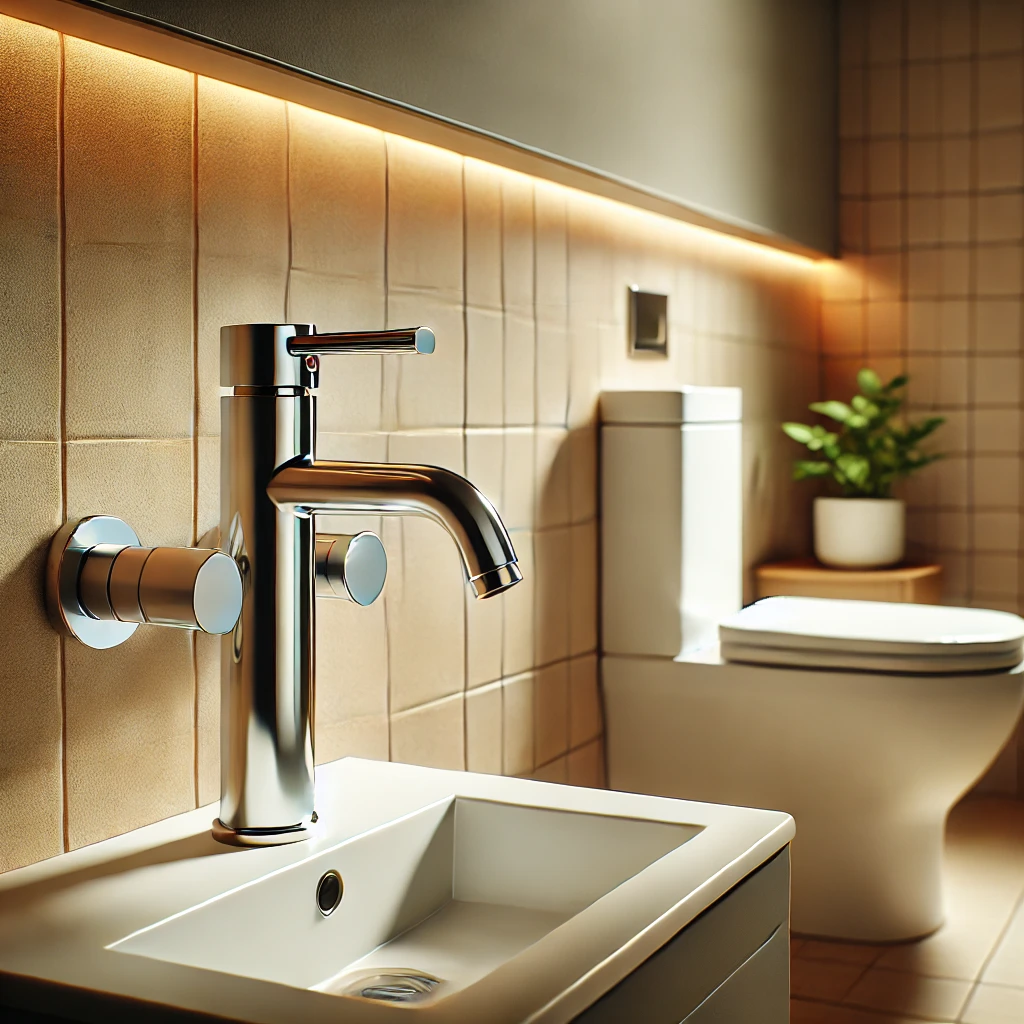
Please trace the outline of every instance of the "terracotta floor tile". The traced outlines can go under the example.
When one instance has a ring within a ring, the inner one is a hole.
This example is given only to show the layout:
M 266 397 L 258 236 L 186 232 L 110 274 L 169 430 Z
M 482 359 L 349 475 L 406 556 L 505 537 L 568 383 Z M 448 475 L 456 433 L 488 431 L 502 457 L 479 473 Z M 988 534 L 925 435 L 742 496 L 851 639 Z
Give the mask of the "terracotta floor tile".
M 820 1002 L 792 999 L 790 1024 L 921 1024 L 920 1018 L 895 1017 L 890 1015 Z
M 865 969 L 860 965 L 797 958 L 791 962 L 791 991 L 794 996 L 827 1001 L 837 1003 L 841 1002 L 857 981 Z
M 971 990 L 971 983 L 956 979 L 922 977 L 911 973 L 871 967 L 854 986 L 845 1001 L 849 1005 L 895 1014 L 901 1014 L 933 1021 L 954 1021 L 963 1007 Z

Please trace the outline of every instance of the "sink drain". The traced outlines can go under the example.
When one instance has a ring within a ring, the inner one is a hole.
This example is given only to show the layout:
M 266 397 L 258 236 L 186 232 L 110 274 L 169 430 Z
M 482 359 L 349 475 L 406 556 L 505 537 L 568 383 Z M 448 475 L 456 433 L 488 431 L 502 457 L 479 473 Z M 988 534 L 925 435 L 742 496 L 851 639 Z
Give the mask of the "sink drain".
M 408 970 L 393 970 L 365 975 L 344 988 L 340 994 L 393 1003 L 412 1003 L 424 1000 L 430 996 L 442 980 L 424 972 Z

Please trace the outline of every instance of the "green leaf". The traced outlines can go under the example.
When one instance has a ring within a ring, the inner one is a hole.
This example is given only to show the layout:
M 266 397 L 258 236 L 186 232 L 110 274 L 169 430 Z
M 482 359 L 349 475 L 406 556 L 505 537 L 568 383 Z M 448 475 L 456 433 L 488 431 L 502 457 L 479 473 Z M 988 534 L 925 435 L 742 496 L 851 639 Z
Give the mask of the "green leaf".
M 844 453 L 837 458 L 836 465 L 850 483 L 861 486 L 871 477 L 871 463 L 866 457 L 850 453 Z
M 881 411 L 877 405 L 862 395 L 857 395 L 852 398 L 851 403 L 854 410 L 869 418 L 873 418 L 879 415 Z
M 813 403 L 808 407 L 812 411 L 824 415 L 841 423 L 846 423 L 853 414 L 852 409 L 845 403 L 834 400 Z
M 796 480 L 815 477 L 821 477 L 829 475 L 833 469 L 828 462 L 821 462 L 805 460 L 801 460 L 794 463 L 793 472 L 793 478 Z
M 882 389 L 884 393 L 889 394 L 894 391 L 902 388 L 909 382 L 909 377 L 904 374 L 894 378 Z
M 813 439 L 814 435 L 811 427 L 803 424 L 792 422 L 785 422 L 780 425 L 783 432 L 792 439 L 801 443 L 807 444 Z
M 857 383 L 860 390 L 864 395 L 874 396 L 881 392 L 882 388 L 881 382 L 876 372 L 868 368 L 862 368 L 857 375 Z

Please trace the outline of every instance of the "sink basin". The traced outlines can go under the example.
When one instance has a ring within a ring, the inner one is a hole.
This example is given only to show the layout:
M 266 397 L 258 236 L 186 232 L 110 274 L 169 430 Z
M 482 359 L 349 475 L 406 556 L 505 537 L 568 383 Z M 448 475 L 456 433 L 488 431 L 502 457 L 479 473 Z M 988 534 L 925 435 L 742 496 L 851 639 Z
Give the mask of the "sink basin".
M 109 946 L 112 950 L 354 998 L 413 1003 L 438 1001 L 480 980 L 633 876 L 700 833 L 702 827 L 571 812 L 458 797 L 441 800 L 137 932 Z M 319 882 L 332 871 L 341 878 L 343 894 L 335 910 L 327 900 L 324 913 L 318 904 Z
M 720 954 L 715 971 L 705 923 L 722 914 L 723 935 L 738 936 L 758 905 L 733 898 L 780 859 L 795 830 L 787 814 L 349 758 L 317 766 L 317 832 L 303 843 L 253 849 L 223 846 L 209 834 L 216 806 L 198 809 L 0 876 L 0 1019 L 9 1006 L 76 1020 L 152 1019 L 161 1008 L 265 1024 L 408 1024 L 410 1016 L 439 1024 L 566 1024 L 637 977 L 682 935 L 691 945 L 674 945 L 680 959 L 657 976 L 685 984 L 687 1005 L 695 1005 L 764 943 L 781 950 L 774 974 L 785 988 L 788 869 L 771 871 L 782 913 L 756 919 L 742 949 Z

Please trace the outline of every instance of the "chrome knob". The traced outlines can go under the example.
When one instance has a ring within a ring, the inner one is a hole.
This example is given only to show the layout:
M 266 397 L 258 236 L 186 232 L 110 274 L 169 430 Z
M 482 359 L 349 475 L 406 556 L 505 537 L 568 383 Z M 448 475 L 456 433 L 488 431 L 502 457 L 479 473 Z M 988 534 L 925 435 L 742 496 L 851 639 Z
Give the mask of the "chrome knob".
M 315 551 L 316 581 L 316 593 L 317 597 L 340 598 L 364 606 L 372 604 L 382 591 L 387 574 L 387 557 L 382 543 L 376 535 L 368 531 L 353 535 L 317 534 Z
M 221 550 L 198 548 L 142 547 L 135 532 L 118 518 L 95 515 L 61 528 L 51 544 L 47 576 L 47 603 L 55 628 L 93 648 L 104 649 L 125 642 L 140 624 L 153 624 L 220 634 L 230 632 L 240 615 L 242 602 L 242 579 L 235 561 Z

